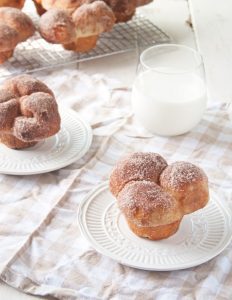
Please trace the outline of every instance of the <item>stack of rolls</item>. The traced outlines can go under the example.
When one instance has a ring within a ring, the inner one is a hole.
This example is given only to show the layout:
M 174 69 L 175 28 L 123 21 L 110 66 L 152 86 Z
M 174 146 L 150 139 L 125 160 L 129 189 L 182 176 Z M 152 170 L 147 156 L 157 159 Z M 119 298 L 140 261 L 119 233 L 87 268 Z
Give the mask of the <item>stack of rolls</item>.
M 158 240 L 170 237 L 178 230 L 183 216 L 202 208 L 207 204 L 209 197 L 208 184 L 208 180 L 206 175 L 202 169 L 188 162 L 181 161 L 168 165 L 165 159 L 158 154 L 149 152 L 147 153 L 141 152 L 137 152 L 129 155 L 117 163 L 112 172 L 110 178 L 110 191 L 116 198 L 120 209 L 124 215 L 130 228 L 136 235 L 154 240 Z

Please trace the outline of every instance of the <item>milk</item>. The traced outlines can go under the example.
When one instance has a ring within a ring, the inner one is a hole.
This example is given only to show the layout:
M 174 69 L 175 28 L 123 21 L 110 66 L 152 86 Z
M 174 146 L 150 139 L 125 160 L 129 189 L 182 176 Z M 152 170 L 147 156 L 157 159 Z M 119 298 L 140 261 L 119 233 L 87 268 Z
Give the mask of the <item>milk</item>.
M 201 78 L 196 75 L 188 73 L 176 74 L 152 71 L 151 69 L 137 76 L 132 91 L 132 105 L 136 117 L 141 123 L 141 124 L 151 132 L 161 135 L 179 135 L 189 131 L 199 123 L 206 107 L 206 93 L 205 84 Z

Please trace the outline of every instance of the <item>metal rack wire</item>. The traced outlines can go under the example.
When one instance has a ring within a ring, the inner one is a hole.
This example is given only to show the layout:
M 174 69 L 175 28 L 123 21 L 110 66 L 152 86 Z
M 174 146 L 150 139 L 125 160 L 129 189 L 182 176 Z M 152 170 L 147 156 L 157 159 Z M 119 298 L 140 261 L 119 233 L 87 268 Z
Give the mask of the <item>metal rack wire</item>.
M 170 42 L 169 36 L 147 19 L 140 15 L 136 15 L 130 22 L 116 24 L 111 32 L 102 34 L 95 48 L 87 53 L 77 53 L 65 50 L 61 45 L 55 45 L 47 43 L 44 39 L 41 38 L 38 32 L 31 38 L 25 42 L 18 45 L 15 50 L 14 56 L 2 65 L 0 67 L 0 77 L 5 77 L 22 73 L 28 73 L 40 70 L 68 64 L 102 57 L 114 54 L 126 52 L 135 49 L 137 43 L 141 48 L 157 44 Z

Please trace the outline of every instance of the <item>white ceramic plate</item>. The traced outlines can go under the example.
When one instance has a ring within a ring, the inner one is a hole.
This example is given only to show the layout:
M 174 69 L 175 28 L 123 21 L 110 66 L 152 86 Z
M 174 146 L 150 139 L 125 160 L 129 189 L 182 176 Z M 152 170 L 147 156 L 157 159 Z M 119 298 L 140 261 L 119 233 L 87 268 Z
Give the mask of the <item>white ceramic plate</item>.
M 82 234 L 83 234 L 97 251 L 117 261 L 122 264 L 136 268 L 147 270 L 166 271 L 184 269 L 199 265 L 211 259 L 223 251 L 231 241 L 232 235 L 232 228 L 231 219 L 228 210 L 221 202 L 215 199 L 215 195 L 211 195 L 211 199 L 205 208 L 189 215 L 184 216 L 179 229 L 177 233 L 168 239 L 157 241 L 152 241 L 137 237 L 129 228 L 123 216 L 117 207 L 116 201 L 108 189 L 108 183 L 104 183 L 88 195 L 81 204 L 78 213 L 78 219 Z
M 15 175 L 28 175 L 44 173 L 56 170 L 66 166 L 81 158 L 89 149 L 92 141 L 92 131 L 90 127 L 86 122 L 82 120 L 76 112 L 68 108 L 60 107 L 61 123 L 61 130 L 56 135 L 36 144 L 35 146 L 21 150 L 13 150 L 8 148 L 4 145 L 0 143 L 0 173 Z

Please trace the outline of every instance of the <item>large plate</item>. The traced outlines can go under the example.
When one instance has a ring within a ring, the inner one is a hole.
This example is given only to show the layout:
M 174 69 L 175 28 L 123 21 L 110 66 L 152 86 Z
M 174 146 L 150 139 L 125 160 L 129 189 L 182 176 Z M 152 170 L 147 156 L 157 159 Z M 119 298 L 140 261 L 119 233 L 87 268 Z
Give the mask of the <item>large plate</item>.
M 89 125 L 83 120 L 80 117 L 74 110 L 62 107 L 60 108 L 61 122 L 61 130 L 56 135 L 36 144 L 35 146 L 21 150 L 13 150 L 8 148 L 4 145 L 0 143 L 0 173 L 4 174 L 19 175 L 28 175 L 44 173 L 62 168 L 80 159 L 88 150 L 92 141 L 92 131 Z
M 231 219 L 227 207 L 212 194 L 209 202 L 205 208 L 188 215 L 184 216 L 179 229 L 177 233 L 170 238 L 158 241 L 151 241 L 147 239 L 140 238 L 133 234 L 129 228 L 124 217 L 119 210 L 115 199 L 111 194 L 108 188 L 108 183 L 104 183 L 88 195 L 86 199 L 81 203 L 78 214 L 78 220 L 82 233 L 97 251 L 117 261 L 122 264 L 136 268 L 147 270 L 166 271 L 184 269 L 199 265 L 206 262 L 221 253 L 230 242 L 232 238 L 232 228 Z

